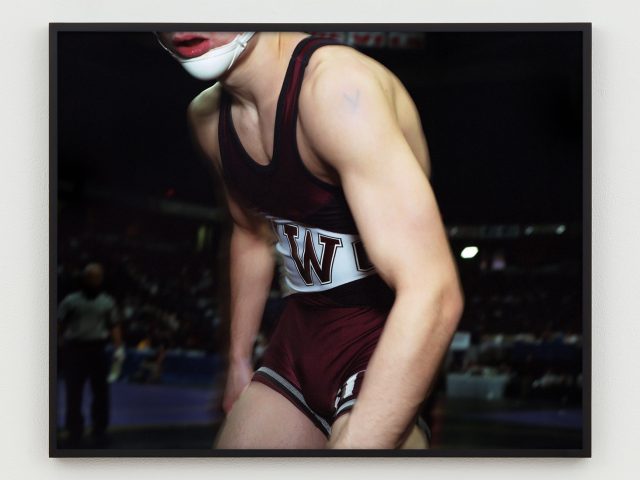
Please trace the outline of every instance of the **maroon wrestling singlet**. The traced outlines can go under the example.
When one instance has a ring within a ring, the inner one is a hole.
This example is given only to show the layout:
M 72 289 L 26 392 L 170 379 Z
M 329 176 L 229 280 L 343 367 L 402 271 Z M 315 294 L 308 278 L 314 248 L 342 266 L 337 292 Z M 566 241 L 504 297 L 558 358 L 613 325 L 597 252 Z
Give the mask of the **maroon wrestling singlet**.
M 260 165 L 251 158 L 241 144 L 231 118 L 231 104 L 229 96 L 223 92 L 221 100 L 219 126 L 219 142 L 224 180 L 229 192 L 244 205 L 270 220 L 277 236 L 277 250 L 281 259 L 285 285 L 287 290 L 286 305 L 272 337 L 261 367 L 254 375 L 253 380 L 263 383 L 281 393 L 302 411 L 328 436 L 334 419 L 351 409 L 355 402 L 369 360 L 376 346 L 393 300 L 393 293 L 381 279 L 368 259 L 341 187 L 322 182 L 305 167 L 299 153 L 296 140 L 298 101 L 306 67 L 313 52 L 324 46 L 337 44 L 331 40 L 307 37 L 298 44 L 291 57 L 279 97 L 276 113 L 273 159 L 267 166 Z

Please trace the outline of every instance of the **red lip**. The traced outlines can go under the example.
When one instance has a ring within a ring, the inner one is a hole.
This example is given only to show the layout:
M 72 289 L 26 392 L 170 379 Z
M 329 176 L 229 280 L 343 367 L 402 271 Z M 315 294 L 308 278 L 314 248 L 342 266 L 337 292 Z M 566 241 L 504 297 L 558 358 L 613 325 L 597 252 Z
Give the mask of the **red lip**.
M 212 47 L 211 42 L 208 38 L 192 34 L 176 34 L 172 39 L 174 49 L 179 56 L 188 59 L 198 57 L 208 52 Z

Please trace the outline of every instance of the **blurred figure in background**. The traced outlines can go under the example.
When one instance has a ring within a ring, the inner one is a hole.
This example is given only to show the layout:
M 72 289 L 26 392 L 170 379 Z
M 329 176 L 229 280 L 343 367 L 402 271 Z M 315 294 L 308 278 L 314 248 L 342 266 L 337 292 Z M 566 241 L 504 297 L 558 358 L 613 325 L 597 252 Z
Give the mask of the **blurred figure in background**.
M 91 414 L 93 439 L 96 446 L 100 446 L 106 443 L 105 433 L 109 422 L 109 394 L 107 378 L 109 373 L 110 362 L 105 350 L 111 338 L 115 347 L 114 360 L 122 363 L 125 351 L 122 342 L 122 336 L 115 300 L 102 290 L 104 277 L 103 267 L 97 263 L 90 263 L 83 269 L 81 290 L 71 293 L 62 300 L 58 309 L 58 328 L 59 348 L 61 349 L 66 390 L 66 426 L 69 436 L 69 446 L 79 446 L 84 432 L 84 421 L 82 413 L 82 400 L 84 384 L 89 379 L 92 392 Z

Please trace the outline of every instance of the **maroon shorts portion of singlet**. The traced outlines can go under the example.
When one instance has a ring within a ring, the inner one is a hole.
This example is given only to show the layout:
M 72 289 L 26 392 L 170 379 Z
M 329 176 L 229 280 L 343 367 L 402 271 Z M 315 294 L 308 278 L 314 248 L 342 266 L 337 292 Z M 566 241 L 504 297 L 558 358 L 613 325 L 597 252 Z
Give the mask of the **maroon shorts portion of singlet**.
M 314 424 L 329 437 L 331 426 L 337 417 L 351 409 L 358 393 L 370 358 L 377 344 L 389 311 L 389 307 L 359 306 L 341 306 L 320 294 L 293 294 L 286 298 L 286 304 L 272 336 L 261 366 L 254 375 L 252 380 L 265 384 L 282 394 L 311 419 Z

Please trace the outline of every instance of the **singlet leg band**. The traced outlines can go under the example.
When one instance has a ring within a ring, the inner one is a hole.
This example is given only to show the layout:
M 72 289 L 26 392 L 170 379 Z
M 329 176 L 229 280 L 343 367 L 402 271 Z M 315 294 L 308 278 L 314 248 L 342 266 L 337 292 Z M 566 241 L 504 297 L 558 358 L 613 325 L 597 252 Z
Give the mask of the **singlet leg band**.
M 301 392 L 290 382 L 282 376 L 273 370 L 267 367 L 260 367 L 254 374 L 253 379 L 269 386 L 285 396 L 300 410 L 328 437 L 331 435 L 331 427 L 327 421 L 319 415 L 309 406 Z

